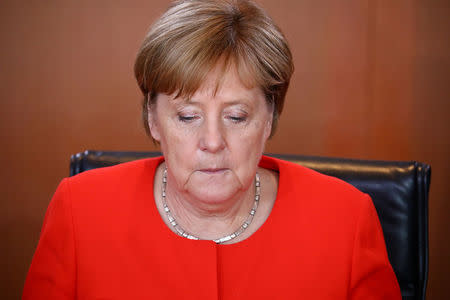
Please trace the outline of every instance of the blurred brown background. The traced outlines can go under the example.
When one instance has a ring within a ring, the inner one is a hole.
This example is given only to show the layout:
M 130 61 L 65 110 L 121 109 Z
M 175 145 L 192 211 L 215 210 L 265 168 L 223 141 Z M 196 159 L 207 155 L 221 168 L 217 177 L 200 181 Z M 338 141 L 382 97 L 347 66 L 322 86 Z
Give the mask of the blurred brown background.
M 450 167 L 450 0 L 355 0 L 345 1 L 323 0 L 259 0 L 284 31 L 290 41 L 296 64 L 296 70 L 278 132 L 266 149 L 271 152 L 393 160 L 418 160 L 431 164 L 433 169 L 430 200 L 430 269 L 427 299 L 448 299 L 450 260 L 449 222 L 450 188 L 448 177 Z M 132 73 L 133 59 L 149 25 L 168 6 L 168 0 L 88 1 L 67 0 L 17 1 L 0 1 L 0 131 L 1 135 L 0 266 L 0 299 L 18 299 L 38 238 L 45 210 L 59 181 L 68 174 L 69 155 L 87 149 L 120 150 L 154 150 L 152 143 L 146 138 L 140 122 L 140 95 Z

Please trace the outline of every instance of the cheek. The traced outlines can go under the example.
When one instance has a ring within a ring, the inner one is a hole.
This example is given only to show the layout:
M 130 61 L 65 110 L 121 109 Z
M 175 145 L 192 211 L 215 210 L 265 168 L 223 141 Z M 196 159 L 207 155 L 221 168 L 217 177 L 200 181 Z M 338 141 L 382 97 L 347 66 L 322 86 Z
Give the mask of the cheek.
M 192 136 L 192 133 L 185 130 L 181 130 L 176 126 L 166 123 L 162 131 L 160 144 L 167 166 L 174 172 L 180 173 L 176 177 L 179 185 L 183 185 L 184 182 L 189 175 L 191 169 L 192 169 L 195 162 L 195 153 L 196 149 L 195 142 L 195 137 Z
M 177 163 L 185 163 L 190 160 L 186 160 L 186 157 L 192 157 L 192 152 L 195 151 L 194 139 L 189 133 L 169 128 L 162 136 L 161 143 L 161 149 L 167 159 L 180 161 Z
M 244 131 L 232 135 L 229 141 L 229 145 L 233 154 L 233 158 L 234 164 L 239 174 L 246 174 L 248 173 L 253 174 L 252 172 L 256 170 L 259 161 L 264 150 L 265 144 L 267 140 L 266 127 L 262 122 L 251 127 Z
M 171 150 L 172 146 L 177 146 L 181 148 L 176 150 L 181 150 L 184 148 L 179 146 L 185 144 L 186 144 L 192 134 L 185 128 L 176 123 L 177 122 L 168 116 L 165 121 L 161 124 L 160 128 L 161 134 L 161 142 L 167 145 L 167 148 Z
M 262 121 L 256 121 L 247 128 L 238 133 L 238 137 L 240 140 L 240 144 L 249 146 L 252 149 L 259 151 L 258 145 L 264 145 L 267 140 L 267 132 L 269 128 L 269 135 L 270 133 L 270 129 L 267 124 L 269 122 L 261 120 Z

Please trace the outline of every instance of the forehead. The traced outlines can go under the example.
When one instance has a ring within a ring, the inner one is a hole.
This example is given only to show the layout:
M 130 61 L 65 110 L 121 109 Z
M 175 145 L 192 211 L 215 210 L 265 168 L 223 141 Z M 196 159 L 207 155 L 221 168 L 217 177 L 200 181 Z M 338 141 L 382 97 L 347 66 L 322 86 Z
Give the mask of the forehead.
M 189 93 L 187 89 L 168 92 L 160 91 L 159 95 L 166 95 L 158 99 L 164 98 L 169 101 L 168 105 L 174 108 L 190 104 L 198 105 L 217 104 L 223 105 L 242 104 L 249 106 L 253 106 L 265 103 L 269 104 L 262 89 L 257 83 L 257 80 L 251 71 L 245 67 L 237 68 L 235 63 L 226 62 L 222 60 L 215 64 L 203 77 L 197 88 Z M 273 105 L 268 105 L 269 112 Z

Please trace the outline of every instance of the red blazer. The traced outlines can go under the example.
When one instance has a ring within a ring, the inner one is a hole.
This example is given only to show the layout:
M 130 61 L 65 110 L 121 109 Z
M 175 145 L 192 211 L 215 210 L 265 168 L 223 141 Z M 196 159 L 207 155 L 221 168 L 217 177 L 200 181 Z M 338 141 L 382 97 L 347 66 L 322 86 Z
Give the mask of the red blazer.
M 153 196 L 153 180 L 157 165 L 164 161 L 162 157 L 142 160 L 87 172 L 62 180 L 48 208 L 39 241 L 25 284 L 23 299 L 285 299 L 401 299 L 399 287 L 387 257 L 382 231 L 371 198 L 350 185 L 289 162 L 263 157 L 259 166 L 279 171 L 279 188 L 275 205 L 265 224 L 248 239 L 232 245 L 217 245 L 211 241 L 195 241 L 176 236 L 163 222 L 156 208 Z

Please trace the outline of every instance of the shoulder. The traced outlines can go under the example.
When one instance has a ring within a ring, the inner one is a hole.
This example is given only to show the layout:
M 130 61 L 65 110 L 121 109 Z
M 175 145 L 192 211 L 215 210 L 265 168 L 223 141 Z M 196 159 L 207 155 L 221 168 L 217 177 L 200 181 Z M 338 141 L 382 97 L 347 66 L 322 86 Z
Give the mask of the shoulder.
M 332 223 L 344 221 L 354 225 L 364 208 L 368 206 L 373 206 L 372 202 L 369 196 L 343 180 L 323 174 L 295 163 L 274 158 L 268 157 L 263 157 L 259 166 L 278 171 L 279 173 L 279 183 L 277 201 L 281 201 L 288 203 L 292 211 L 301 212 L 307 212 L 309 217 L 314 216 L 317 220 L 324 219 Z
M 379 222 L 377 218 L 377 214 L 370 197 L 350 184 L 334 177 L 328 176 L 291 162 L 269 158 L 268 167 L 276 167 L 279 173 L 279 182 L 277 199 L 274 209 L 280 217 L 284 215 L 282 228 L 294 228 L 295 232 L 287 231 L 290 240 L 299 241 L 304 237 L 317 242 L 317 252 L 323 247 L 323 241 L 333 245 L 340 245 L 341 253 L 351 253 L 355 237 L 361 220 L 366 220 L 374 227 L 379 228 Z M 297 245 L 305 245 L 300 241 Z M 316 241 L 317 237 L 321 238 Z
M 326 175 L 305 167 L 293 162 L 283 160 L 265 156 L 264 155 L 259 166 L 279 172 L 280 184 L 287 190 L 304 194 L 305 193 L 314 193 L 316 196 L 321 195 L 342 195 L 360 197 L 366 195 L 350 184 L 338 178 Z
M 163 157 L 152 158 L 144 159 L 118 164 L 113 166 L 105 167 L 89 170 L 65 179 L 70 185 L 75 186 L 85 185 L 92 186 L 98 186 L 109 185 L 119 183 L 123 185 L 129 182 L 133 182 L 139 177 L 152 175 L 155 171 L 158 165 L 163 161 Z
M 114 166 L 95 169 L 84 172 L 68 178 L 64 179 L 64 187 L 66 195 L 71 198 L 70 202 L 74 205 L 83 207 L 108 202 L 109 205 L 115 202 L 123 202 L 127 198 L 132 197 L 143 191 L 151 192 L 153 188 L 153 176 L 158 165 L 163 161 L 163 157 L 145 159 L 119 164 Z
M 70 212 L 73 223 L 81 235 L 90 235 L 93 228 L 110 232 L 114 226 L 128 226 L 126 222 L 132 216 L 138 216 L 144 211 L 148 211 L 153 195 L 153 179 L 157 166 L 163 161 L 163 157 L 157 157 L 129 162 L 109 167 L 100 168 L 84 172 L 74 176 L 64 179 L 58 188 L 52 200 L 53 206 L 63 207 Z

